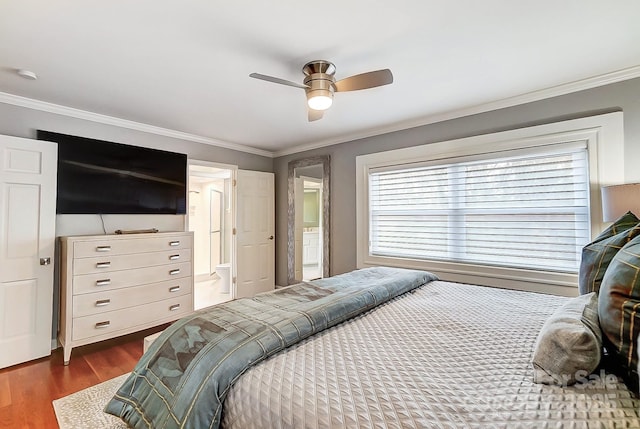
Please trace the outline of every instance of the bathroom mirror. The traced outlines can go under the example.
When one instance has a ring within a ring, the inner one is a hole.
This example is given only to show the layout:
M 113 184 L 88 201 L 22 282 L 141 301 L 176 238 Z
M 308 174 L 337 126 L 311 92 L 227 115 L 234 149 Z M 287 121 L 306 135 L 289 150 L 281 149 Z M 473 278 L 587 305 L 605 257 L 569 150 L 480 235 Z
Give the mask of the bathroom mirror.
M 306 158 L 289 162 L 288 167 L 288 241 L 287 280 L 291 284 L 330 276 L 330 259 L 329 255 L 330 241 L 330 155 Z

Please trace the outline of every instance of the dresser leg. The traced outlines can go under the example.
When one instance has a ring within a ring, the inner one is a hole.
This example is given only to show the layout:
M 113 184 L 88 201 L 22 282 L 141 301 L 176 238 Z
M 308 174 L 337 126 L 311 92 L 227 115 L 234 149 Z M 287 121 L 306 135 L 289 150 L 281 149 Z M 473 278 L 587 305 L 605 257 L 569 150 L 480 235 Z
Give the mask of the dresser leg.
M 71 354 L 72 350 L 72 347 L 65 347 L 67 346 L 63 347 L 64 363 L 65 366 L 69 365 L 70 361 Z

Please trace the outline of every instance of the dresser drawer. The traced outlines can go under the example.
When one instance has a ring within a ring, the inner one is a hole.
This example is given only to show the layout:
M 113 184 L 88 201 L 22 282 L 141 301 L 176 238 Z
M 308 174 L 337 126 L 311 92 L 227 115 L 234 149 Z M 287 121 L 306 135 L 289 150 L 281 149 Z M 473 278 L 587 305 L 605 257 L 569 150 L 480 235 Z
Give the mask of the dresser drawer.
M 192 293 L 191 277 L 185 277 L 185 278 L 140 286 L 103 291 L 77 295 L 73 296 L 73 313 L 74 317 L 78 317 L 108 312 L 172 298 Z
M 127 270 L 91 274 L 77 275 L 73 276 L 73 295 L 116 289 L 160 282 L 187 277 L 191 278 L 191 273 L 192 267 L 191 262 L 184 262 L 180 263 L 170 264 L 154 267 L 149 267 Z
M 128 255 L 110 255 L 106 254 L 102 256 L 96 257 L 76 259 L 73 263 L 73 274 L 77 275 L 95 273 L 101 273 L 143 267 L 147 267 L 165 265 L 169 263 L 191 261 L 191 249 L 176 249 L 167 251 L 134 254 Z
M 74 341 L 94 337 L 125 330 L 130 330 L 133 326 L 147 324 L 151 321 L 167 321 L 177 319 L 186 314 L 191 313 L 193 305 L 192 300 L 192 295 L 189 294 L 170 299 L 146 304 L 135 307 L 129 308 L 81 317 L 74 317 L 72 322 L 73 324 L 72 335 Z
M 78 241 L 73 244 L 73 258 L 97 257 L 107 255 L 122 255 L 180 249 L 191 249 L 191 235 L 185 233 L 185 235 L 146 237 L 120 239 L 106 238 L 103 240 L 98 240 Z

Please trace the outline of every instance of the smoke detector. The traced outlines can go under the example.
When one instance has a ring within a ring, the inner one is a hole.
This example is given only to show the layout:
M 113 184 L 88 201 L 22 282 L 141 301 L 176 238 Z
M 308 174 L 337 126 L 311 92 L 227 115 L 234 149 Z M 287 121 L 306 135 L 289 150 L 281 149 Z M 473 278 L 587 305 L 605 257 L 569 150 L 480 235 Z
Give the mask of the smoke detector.
M 18 69 L 16 72 L 18 75 L 26 79 L 31 80 L 37 80 L 37 75 L 33 72 L 29 70 L 23 69 Z

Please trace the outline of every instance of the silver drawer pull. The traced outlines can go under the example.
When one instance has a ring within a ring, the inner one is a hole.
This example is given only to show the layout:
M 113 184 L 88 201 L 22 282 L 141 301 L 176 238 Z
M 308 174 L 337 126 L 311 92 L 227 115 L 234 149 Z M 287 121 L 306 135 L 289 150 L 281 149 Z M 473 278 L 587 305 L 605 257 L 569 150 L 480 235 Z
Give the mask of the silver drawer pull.
M 97 280 L 96 282 L 96 286 L 103 286 L 110 285 L 111 283 L 111 279 L 105 279 L 101 280 Z
M 180 286 L 174 286 L 169 288 L 169 292 L 171 293 L 180 291 Z
M 177 260 L 181 257 L 180 256 L 179 254 L 174 254 L 176 255 L 171 255 L 169 256 L 169 260 Z
M 174 270 L 170 270 L 169 273 L 171 275 L 176 275 L 180 273 L 180 269 L 172 269 Z
M 180 308 L 180 304 L 173 304 L 175 305 L 171 305 L 169 308 L 170 311 L 175 311 L 179 309 Z
M 97 329 L 106 328 L 110 326 L 110 321 L 102 321 L 104 322 L 99 322 L 95 324 L 95 328 Z
M 106 306 L 110 304 L 110 299 L 106 299 L 102 300 L 97 300 L 95 304 L 96 307 L 101 307 Z
M 97 246 L 96 249 L 97 252 L 107 252 L 111 250 L 111 246 L 107 245 L 105 246 Z
M 169 244 L 169 246 L 176 247 L 174 246 L 178 246 L 180 245 L 180 241 L 170 241 Z
M 98 262 L 100 263 L 96 263 L 96 268 L 106 268 L 110 267 L 111 263 L 109 262 Z

